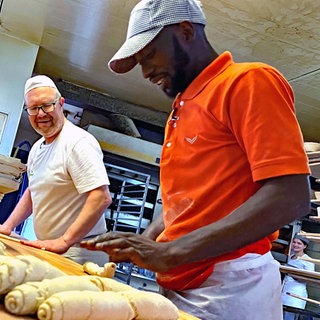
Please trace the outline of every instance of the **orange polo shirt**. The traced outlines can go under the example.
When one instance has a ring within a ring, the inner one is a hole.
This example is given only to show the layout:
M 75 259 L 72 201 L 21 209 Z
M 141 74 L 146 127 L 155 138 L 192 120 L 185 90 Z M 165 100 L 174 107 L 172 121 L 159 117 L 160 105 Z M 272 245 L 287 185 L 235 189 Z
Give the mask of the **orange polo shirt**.
M 164 242 L 176 239 L 194 230 L 223 218 L 238 207 L 256 192 L 261 186 L 258 181 L 273 177 L 294 174 L 309 174 L 308 161 L 305 153 L 301 132 L 295 116 L 293 91 L 288 83 L 278 71 L 268 65 L 260 63 L 234 63 L 230 52 L 225 52 L 210 64 L 190 85 L 182 94 L 178 95 L 173 104 L 173 110 L 167 123 L 160 167 L 160 173 L 165 230 L 156 241 Z M 157 274 L 157 281 L 163 287 L 175 290 L 180 290 L 198 287 L 212 273 L 215 263 L 236 258 L 248 253 L 264 254 L 270 250 L 272 241 L 277 237 L 275 233 L 252 244 L 230 253 L 224 255 L 177 267 L 165 273 Z

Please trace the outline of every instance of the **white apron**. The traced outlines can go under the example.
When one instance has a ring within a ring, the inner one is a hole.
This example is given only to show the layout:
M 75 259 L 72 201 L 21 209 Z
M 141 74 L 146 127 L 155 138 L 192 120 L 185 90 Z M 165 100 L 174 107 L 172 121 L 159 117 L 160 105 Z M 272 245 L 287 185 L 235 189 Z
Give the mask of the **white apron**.
M 219 263 L 216 265 L 212 274 L 199 288 L 186 290 L 178 292 L 170 290 L 165 290 L 164 294 L 180 309 L 203 320 L 282 320 L 281 285 L 281 279 L 279 269 L 279 264 L 272 256 L 270 252 L 264 255 L 252 254 L 247 254 L 237 259 Z

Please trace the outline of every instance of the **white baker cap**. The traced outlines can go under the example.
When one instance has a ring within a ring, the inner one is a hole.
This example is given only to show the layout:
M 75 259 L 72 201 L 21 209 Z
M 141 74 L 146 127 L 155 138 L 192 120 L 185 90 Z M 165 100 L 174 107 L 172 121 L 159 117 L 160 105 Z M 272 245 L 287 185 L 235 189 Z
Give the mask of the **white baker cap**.
M 48 87 L 55 88 L 58 92 L 58 90 L 54 82 L 48 77 L 44 75 L 38 75 L 28 79 L 25 84 L 24 95 L 25 95 L 31 90 L 40 87 Z

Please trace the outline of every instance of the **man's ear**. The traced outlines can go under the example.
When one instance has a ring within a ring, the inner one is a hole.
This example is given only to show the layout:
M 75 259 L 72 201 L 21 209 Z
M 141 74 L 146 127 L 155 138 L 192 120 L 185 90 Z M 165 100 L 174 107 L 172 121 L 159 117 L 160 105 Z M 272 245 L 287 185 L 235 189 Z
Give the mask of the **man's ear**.
M 59 100 L 59 103 L 61 107 L 62 107 L 65 102 L 65 98 L 63 97 L 62 96 Z
M 193 39 L 195 33 L 193 24 L 188 21 L 183 21 L 178 24 L 181 31 L 181 33 L 184 38 L 184 40 L 189 41 Z

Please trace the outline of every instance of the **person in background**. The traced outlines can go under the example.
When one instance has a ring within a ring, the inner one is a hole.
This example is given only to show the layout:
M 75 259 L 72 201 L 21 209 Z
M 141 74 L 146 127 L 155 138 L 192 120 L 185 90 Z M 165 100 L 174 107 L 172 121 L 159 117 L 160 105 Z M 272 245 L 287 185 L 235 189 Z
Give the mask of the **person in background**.
M 87 261 L 91 261 L 102 265 L 110 259 L 104 252 L 97 254 L 80 247 L 80 241 L 106 232 L 106 226 L 104 212 L 112 200 L 108 189 L 109 179 L 103 161 L 103 155 L 97 140 L 89 133 L 73 124 L 65 118 L 63 111 L 64 100 L 53 81 L 45 75 L 37 75 L 27 80 L 25 86 L 25 109 L 29 116 L 30 122 L 35 131 L 43 136 L 32 146 L 29 155 L 27 165 L 29 185 L 9 217 L 0 227 L 0 233 L 8 235 L 21 223 L 32 214 L 35 234 L 38 240 L 34 241 L 21 241 L 25 244 L 61 254 L 81 264 Z
M 301 309 L 305 309 L 306 301 L 289 295 L 287 293 L 292 293 L 300 296 L 304 298 L 308 297 L 307 287 L 306 282 L 296 279 L 290 275 L 286 275 L 283 280 L 282 295 L 282 299 L 283 305 L 297 308 Z M 293 267 L 304 270 L 315 271 L 315 267 L 314 263 L 307 261 L 302 260 L 299 258 L 310 258 L 305 252 L 306 249 L 309 243 L 308 239 L 300 235 L 296 234 L 293 239 L 292 243 L 291 254 L 287 262 L 287 266 Z M 298 318 L 298 315 L 290 312 L 285 311 L 283 319 L 286 320 L 294 320 Z
M 276 239 L 278 229 L 309 212 L 309 169 L 301 132 L 294 112 L 294 97 L 292 89 L 285 79 L 275 68 L 263 63 L 235 63 L 230 52 L 217 53 L 209 43 L 204 30 L 206 21 L 200 2 L 195 0 L 142 0 L 131 11 L 126 41 L 109 62 L 109 67 L 116 73 L 128 73 L 135 65 L 140 65 L 143 76 L 174 100 L 166 126 L 160 166 L 160 179 L 163 213 L 140 235 L 124 232 L 111 232 L 80 244 L 83 247 L 107 252 L 113 262 L 130 261 L 139 266 L 156 272 L 157 281 L 164 290 L 164 294 L 180 309 L 201 319 L 264 320 L 282 320 L 281 281 L 278 262 L 274 260 L 270 252 L 272 241 Z

